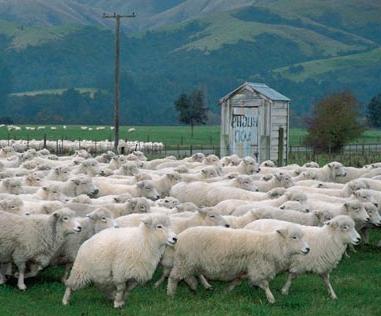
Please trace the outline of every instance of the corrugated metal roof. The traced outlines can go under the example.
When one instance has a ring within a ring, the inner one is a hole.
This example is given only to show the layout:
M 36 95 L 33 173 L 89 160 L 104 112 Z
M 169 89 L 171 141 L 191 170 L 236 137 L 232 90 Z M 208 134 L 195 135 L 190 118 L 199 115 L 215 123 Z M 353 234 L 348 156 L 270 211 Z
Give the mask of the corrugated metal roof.
M 287 101 L 287 102 L 291 101 L 290 99 L 263 83 L 258 83 L 246 82 L 219 100 L 221 104 L 231 97 L 244 88 L 248 88 L 253 90 L 263 95 L 269 99 L 275 101 Z

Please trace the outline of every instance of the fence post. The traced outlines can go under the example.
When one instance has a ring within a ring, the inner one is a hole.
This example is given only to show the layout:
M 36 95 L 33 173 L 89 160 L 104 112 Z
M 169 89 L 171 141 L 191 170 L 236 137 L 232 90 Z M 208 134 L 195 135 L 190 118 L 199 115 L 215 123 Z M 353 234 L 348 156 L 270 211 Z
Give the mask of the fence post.
M 47 135 L 45 132 L 44 137 L 44 145 L 43 146 L 45 150 L 47 148 L 46 144 L 47 140 Z
M 193 155 L 193 151 L 192 144 L 190 146 L 190 156 L 192 156 Z
M 284 143 L 284 130 L 283 128 L 279 128 L 278 135 L 278 165 L 279 167 L 283 166 L 283 161 Z

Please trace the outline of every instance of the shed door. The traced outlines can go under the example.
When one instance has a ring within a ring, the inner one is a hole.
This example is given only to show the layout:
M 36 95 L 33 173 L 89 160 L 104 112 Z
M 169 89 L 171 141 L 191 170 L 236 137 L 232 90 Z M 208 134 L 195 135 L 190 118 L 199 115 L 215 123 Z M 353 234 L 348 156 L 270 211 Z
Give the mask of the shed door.
M 230 139 L 231 148 L 231 152 L 236 154 L 241 157 L 248 156 L 254 156 L 259 157 L 258 135 L 259 117 L 259 106 L 238 106 L 232 108 L 231 128 Z

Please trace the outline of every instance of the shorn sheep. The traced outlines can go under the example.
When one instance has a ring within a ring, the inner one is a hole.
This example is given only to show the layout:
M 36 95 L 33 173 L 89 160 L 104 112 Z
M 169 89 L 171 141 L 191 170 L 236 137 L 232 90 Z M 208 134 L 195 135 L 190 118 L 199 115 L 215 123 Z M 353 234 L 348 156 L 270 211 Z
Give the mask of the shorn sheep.
M 121 308 L 125 303 L 125 298 L 133 288 L 140 284 L 147 282 L 151 279 L 163 253 L 166 245 L 172 246 L 176 243 L 177 239 L 176 235 L 169 229 L 170 225 L 170 221 L 168 217 L 164 215 L 148 215 L 142 221 L 139 227 L 131 228 L 107 229 L 95 235 L 87 241 L 80 247 L 71 272 L 70 276 L 66 282 L 66 290 L 62 301 L 65 306 L 70 302 L 72 292 L 81 288 L 92 282 L 106 290 L 108 295 L 113 298 L 115 308 Z
M 310 253 L 306 256 L 293 256 L 287 269 L 289 274 L 287 281 L 282 289 L 282 294 L 287 295 L 292 282 L 298 275 L 309 272 L 317 274 L 321 276 L 327 289 L 329 294 L 332 299 L 338 299 L 330 282 L 330 273 L 337 265 L 340 261 L 348 245 L 357 245 L 360 241 L 360 236 L 355 229 L 354 221 L 350 217 L 343 215 L 339 215 L 329 221 L 322 227 L 299 226 L 303 233 L 304 238 L 311 248 Z M 244 228 L 265 232 L 269 232 L 285 228 L 290 223 L 273 220 L 259 220 L 248 225 Z
M 303 233 L 299 228 L 293 226 L 271 233 L 258 233 L 243 229 L 236 229 L 213 227 L 198 227 L 190 228 L 178 235 L 178 243 L 175 251 L 174 266 L 169 276 L 167 294 L 171 296 L 175 295 L 177 285 L 179 281 L 184 279 L 195 291 L 197 283 L 193 276 L 201 274 L 210 280 L 231 281 L 238 277 L 246 274 L 251 283 L 263 289 L 269 302 L 274 303 L 275 299 L 269 287 L 269 281 L 288 264 L 290 256 L 297 254 L 306 254 L 310 251 L 308 244 L 302 239 Z

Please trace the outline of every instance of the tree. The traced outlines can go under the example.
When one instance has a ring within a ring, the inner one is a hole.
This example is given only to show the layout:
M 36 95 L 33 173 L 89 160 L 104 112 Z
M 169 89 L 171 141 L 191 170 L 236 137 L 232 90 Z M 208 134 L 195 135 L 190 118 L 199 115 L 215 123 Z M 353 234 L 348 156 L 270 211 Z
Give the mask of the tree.
M 359 117 L 360 107 L 356 98 L 349 92 L 340 92 L 328 96 L 323 99 L 314 105 L 313 112 L 313 116 L 307 119 L 308 135 L 306 139 L 306 143 L 312 146 L 317 151 L 326 151 L 338 152 L 346 143 L 362 135 L 363 129 L 358 119 Z
M 381 127 L 381 93 L 374 97 L 373 97 L 367 107 L 367 118 L 370 125 L 370 126 L 374 127 L 379 128 Z
M 185 93 L 181 94 L 175 102 L 175 106 L 176 110 L 179 114 L 178 118 L 180 122 L 191 126 L 191 136 L 193 137 L 194 126 L 198 124 L 205 124 L 207 121 L 207 112 L 208 110 L 206 106 L 205 97 L 203 91 L 199 89 L 195 89 L 189 96 Z

